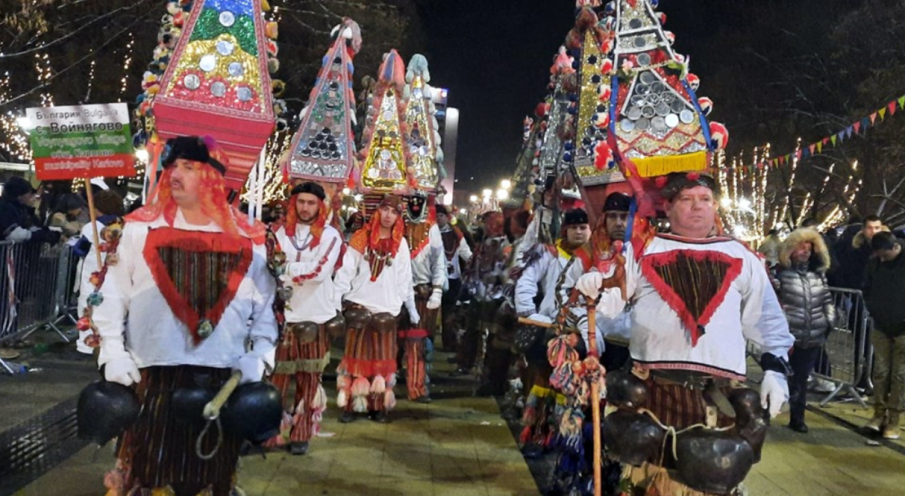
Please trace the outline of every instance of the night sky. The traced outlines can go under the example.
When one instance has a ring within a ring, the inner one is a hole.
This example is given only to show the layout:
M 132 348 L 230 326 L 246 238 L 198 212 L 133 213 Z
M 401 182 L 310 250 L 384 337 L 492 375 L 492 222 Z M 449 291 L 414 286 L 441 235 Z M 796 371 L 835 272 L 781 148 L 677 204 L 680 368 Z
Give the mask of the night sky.
M 433 85 L 450 88 L 449 105 L 460 109 L 456 186 L 474 191 L 494 185 L 512 173 L 521 144 L 522 121 L 546 95 L 550 67 L 554 56 L 574 22 L 574 0 L 454 0 L 434 2 L 420 12 L 425 32 Z M 691 57 L 691 69 L 707 84 L 708 66 L 718 62 L 718 51 L 707 45 L 707 39 L 718 29 L 721 15 L 726 15 L 725 0 L 661 0 L 659 10 L 667 14 L 666 29 L 673 31 L 677 38 L 675 49 Z

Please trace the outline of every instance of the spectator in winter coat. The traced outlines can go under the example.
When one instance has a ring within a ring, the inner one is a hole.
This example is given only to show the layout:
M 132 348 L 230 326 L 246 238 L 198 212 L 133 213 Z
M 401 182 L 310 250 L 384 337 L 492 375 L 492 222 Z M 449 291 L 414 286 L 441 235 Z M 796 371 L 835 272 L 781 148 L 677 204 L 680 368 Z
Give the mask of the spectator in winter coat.
M 870 240 L 874 256 L 868 264 L 864 293 L 865 301 L 874 321 L 874 328 L 871 333 L 871 343 L 874 348 L 874 416 L 865 428 L 882 433 L 885 439 L 899 439 L 899 418 L 905 407 L 905 256 L 902 256 L 903 243 L 887 232 L 879 232 Z
M 864 286 L 865 269 L 872 253 L 871 246 L 871 240 L 875 234 L 884 230 L 888 230 L 877 215 L 868 215 L 864 220 L 859 230 L 854 226 L 847 227 L 837 245 L 836 258 L 841 262 L 835 275 L 834 285 L 844 288 L 859 290 Z
M 0 200 L 0 240 L 21 242 L 30 241 L 56 243 L 60 237 L 60 233 L 42 227 L 34 212 L 33 206 L 36 191 L 28 181 L 19 177 L 12 177 L 4 185 L 2 196 Z
M 808 430 L 804 420 L 806 401 L 807 380 L 821 354 L 821 348 L 835 321 L 835 309 L 825 276 L 830 264 L 830 254 L 822 237 L 815 229 L 801 228 L 791 233 L 783 242 L 779 251 L 779 267 L 776 282 L 779 299 L 788 321 L 790 330 L 795 338 L 794 348 L 790 356 L 790 364 L 794 373 L 789 383 L 791 417 L 789 428 L 805 434 Z

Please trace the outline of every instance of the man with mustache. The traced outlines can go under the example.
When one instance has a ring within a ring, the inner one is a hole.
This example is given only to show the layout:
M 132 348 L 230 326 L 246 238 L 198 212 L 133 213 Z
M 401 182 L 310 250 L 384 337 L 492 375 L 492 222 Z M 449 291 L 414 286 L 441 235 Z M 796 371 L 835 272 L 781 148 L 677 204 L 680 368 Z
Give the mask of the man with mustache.
M 280 276 L 284 305 L 285 325 L 277 352 L 277 360 L 272 382 L 281 390 L 286 408 L 282 433 L 270 441 L 270 446 L 282 446 L 288 443 L 290 453 L 303 456 L 308 450 L 310 438 L 318 432 L 320 420 L 328 403 L 322 384 L 322 373 L 329 361 L 330 341 L 326 327 L 327 323 L 336 317 L 332 276 L 342 249 L 343 241 L 338 231 L 327 223 L 328 210 L 324 188 L 315 182 L 303 182 L 292 188 L 285 223 L 277 228 L 274 234 L 285 257 L 285 265 Z M 295 395 L 289 397 L 289 385 L 295 378 Z
M 210 494 L 220 496 L 233 494 L 241 438 L 225 432 L 218 450 L 216 436 L 208 436 L 201 444 L 202 453 L 215 452 L 209 460 L 199 457 L 195 444 L 204 426 L 181 418 L 172 398 L 174 390 L 199 388 L 216 392 L 235 370 L 241 372 L 241 383 L 258 381 L 273 367 L 277 330 L 273 309 L 275 282 L 267 267 L 264 225 L 252 223 L 228 203 L 224 176 L 229 163 L 212 138 L 182 137 L 169 139 L 156 200 L 128 216 L 114 257 L 106 256 L 106 275 L 100 290 L 102 301 L 89 297 L 94 325 L 99 331 L 99 362 L 106 380 L 134 387 L 142 407 L 138 417 L 121 438 L 118 465 L 104 480 L 113 494 L 140 493 Z
M 634 412 L 679 432 L 699 424 L 711 429 L 734 426 L 727 440 L 744 449 L 745 442 L 753 449 L 758 460 L 765 433 L 763 410 L 776 417 L 789 395 L 786 378 L 789 372 L 788 352 L 794 341 L 762 261 L 742 243 L 723 234 L 718 222 L 716 184 L 710 176 L 694 173 L 673 173 L 659 181 L 670 228 L 668 233 L 657 234 L 644 245 L 625 253 L 624 292 L 618 288 L 601 291 L 605 278 L 615 270 L 616 263 L 605 263 L 580 278 L 576 287 L 591 301 L 600 297 L 596 310 L 611 319 L 631 305 L 631 331 L 630 350 L 633 363 L 632 376 L 643 383 L 649 394 L 645 413 Z M 639 488 L 674 495 L 683 483 L 673 478 L 671 455 L 658 462 L 631 468 L 628 479 Z M 758 402 L 745 399 L 748 391 L 736 389 L 736 384 L 746 379 L 746 341 L 754 343 L 762 352 L 760 363 L 765 372 Z M 691 463 L 681 472 L 682 480 L 712 481 L 719 475 L 693 473 L 704 463 Z M 739 471 L 754 460 L 725 459 L 721 467 Z M 714 438 L 697 439 L 700 454 Z M 694 428 L 681 436 L 707 436 L 700 428 Z M 711 493 L 697 484 L 692 490 Z M 617 391 L 607 391 L 617 397 Z

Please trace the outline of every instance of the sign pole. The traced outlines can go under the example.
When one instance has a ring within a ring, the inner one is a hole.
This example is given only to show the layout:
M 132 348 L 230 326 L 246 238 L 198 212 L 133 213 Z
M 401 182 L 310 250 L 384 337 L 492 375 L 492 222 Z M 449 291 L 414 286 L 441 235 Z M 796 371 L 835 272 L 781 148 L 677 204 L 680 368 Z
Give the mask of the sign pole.
M 89 209 L 89 215 L 92 228 L 93 238 L 93 245 L 95 252 L 97 262 L 98 270 L 102 269 L 102 261 L 100 249 L 99 235 L 97 225 L 97 218 L 93 195 L 93 188 L 90 179 L 86 178 L 85 177 L 86 193 Z

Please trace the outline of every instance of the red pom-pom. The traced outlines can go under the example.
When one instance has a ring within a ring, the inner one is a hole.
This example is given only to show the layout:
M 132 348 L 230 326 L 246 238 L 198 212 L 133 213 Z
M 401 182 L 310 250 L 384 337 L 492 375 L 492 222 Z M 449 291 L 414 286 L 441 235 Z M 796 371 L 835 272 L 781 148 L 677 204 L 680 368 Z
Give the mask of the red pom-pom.
M 691 172 L 686 175 L 687 179 L 691 181 L 696 181 L 700 178 L 700 174 L 696 172 Z
M 603 170 L 608 167 L 609 163 L 613 160 L 613 155 L 609 145 L 605 141 L 601 141 L 595 148 L 595 167 L 599 170 Z
M 667 177 L 665 176 L 660 176 L 655 179 L 655 184 L 657 188 L 661 189 L 665 187 L 667 183 Z
M 623 249 L 623 241 L 619 240 L 618 240 L 613 243 L 613 247 L 615 252 L 621 252 Z

